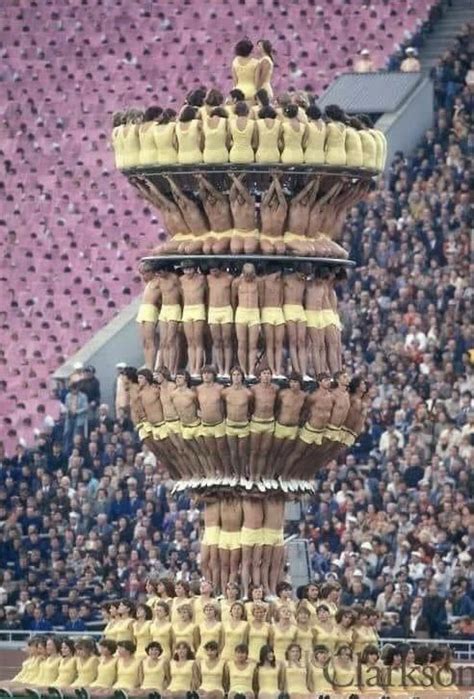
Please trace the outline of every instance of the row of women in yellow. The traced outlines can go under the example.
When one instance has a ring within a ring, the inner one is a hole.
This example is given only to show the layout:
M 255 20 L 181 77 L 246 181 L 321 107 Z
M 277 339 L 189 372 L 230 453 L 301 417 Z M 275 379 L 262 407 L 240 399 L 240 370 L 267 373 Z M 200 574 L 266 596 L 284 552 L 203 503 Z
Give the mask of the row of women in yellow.
M 336 106 L 328 106 L 323 115 L 317 105 L 309 105 L 306 110 L 284 99 L 283 106 L 271 105 L 264 90 L 259 92 L 260 106 L 250 107 L 243 99 L 224 106 L 222 93 L 213 89 L 208 92 L 202 107 L 187 103 L 177 116 L 173 110 L 151 107 L 144 113 L 134 109 L 114 115 L 112 138 L 117 168 L 122 169 L 150 166 L 213 164 L 277 163 L 340 166 L 383 171 L 387 153 L 386 141 L 383 133 L 373 128 L 367 116 L 349 117 Z M 190 101 L 199 103 L 203 96 L 192 93 Z M 241 96 L 235 89 L 232 100 Z
M 272 645 L 262 645 L 256 662 L 249 657 L 247 644 L 237 644 L 230 659 L 223 658 L 216 641 L 207 642 L 198 658 L 187 642 L 179 642 L 172 657 L 166 657 L 158 641 L 147 645 L 145 659 L 137 657 L 133 642 L 102 639 L 96 645 L 92 639 L 84 638 L 76 642 L 56 637 L 37 637 L 29 640 L 26 648 L 27 656 L 19 673 L 6 685 L 5 689 L 20 692 L 30 689 L 64 692 L 86 689 L 85 696 L 121 692 L 116 696 L 143 695 L 184 698 L 191 692 L 201 699 L 223 699 L 225 694 L 231 699 L 277 699 L 282 692 L 294 699 L 308 699 L 327 694 L 348 697 L 354 694 L 411 696 L 425 690 L 453 694 L 457 693 L 450 661 L 449 649 L 440 648 L 425 652 L 420 665 L 410 646 L 386 647 L 383 652 L 383 663 L 377 646 L 368 646 L 360 658 L 356 659 L 351 648 L 343 644 L 332 657 L 325 645 L 315 645 L 307 656 L 300 644 L 294 642 L 289 645 L 283 658 L 279 661 Z

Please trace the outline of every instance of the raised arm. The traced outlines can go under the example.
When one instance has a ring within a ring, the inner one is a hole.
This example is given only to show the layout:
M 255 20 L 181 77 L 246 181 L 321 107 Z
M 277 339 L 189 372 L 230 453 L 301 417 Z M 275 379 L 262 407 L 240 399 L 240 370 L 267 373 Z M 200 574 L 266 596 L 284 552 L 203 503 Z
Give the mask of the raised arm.
M 280 183 L 280 179 L 278 174 L 273 174 L 273 184 L 276 196 L 277 196 L 279 205 L 287 208 L 287 201 Z
M 247 203 L 254 204 L 254 199 L 247 188 L 242 182 L 243 175 L 240 175 L 238 178 L 235 174 L 231 173 L 230 176 L 236 189 L 241 196 L 245 199 Z
M 313 179 L 310 179 L 310 181 L 303 188 L 298 194 L 293 197 L 292 202 L 293 203 L 299 204 L 303 198 L 311 195 L 313 188 L 315 183 Z

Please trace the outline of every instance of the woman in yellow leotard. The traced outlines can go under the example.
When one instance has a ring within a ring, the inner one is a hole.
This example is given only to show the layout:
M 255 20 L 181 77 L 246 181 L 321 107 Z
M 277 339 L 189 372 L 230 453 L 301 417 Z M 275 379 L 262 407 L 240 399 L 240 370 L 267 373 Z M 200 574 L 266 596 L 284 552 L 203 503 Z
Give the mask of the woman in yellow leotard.
M 281 606 L 279 610 L 277 619 L 272 628 L 270 635 L 270 644 L 274 647 L 275 656 L 278 662 L 284 661 L 287 648 L 295 641 L 297 631 L 297 627 L 293 620 L 293 615 L 290 606 Z
M 451 666 L 451 651 L 447 646 L 434 648 L 431 654 L 431 660 L 429 668 L 431 670 L 432 684 L 432 690 L 438 694 L 447 694 L 451 696 L 455 696 L 460 692 L 455 683 L 455 674 Z
M 243 92 L 239 89 L 234 88 L 230 92 L 228 97 L 225 102 L 224 108 L 225 108 L 229 119 L 234 118 L 235 114 L 235 105 L 241 101 L 245 101 L 245 96 Z
M 265 89 L 270 100 L 273 99 L 273 90 L 271 84 L 272 75 L 274 66 L 273 49 L 270 41 L 264 39 L 258 41 L 257 44 L 258 51 L 260 56 L 256 73 L 256 83 L 257 89 Z
M 373 611 L 369 613 L 366 609 L 362 609 L 359 614 L 355 624 L 354 623 L 353 638 L 353 647 L 354 653 L 360 656 L 363 652 L 365 647 L 369 645 L 377 645 L 378 641 L 378 634 L 373 623 L 371 623 L 371 618 L 370 614 L 377 613 Z
M 379 696 L 384 693 L 384 679 L 383 666 L 380 660 L 380 654 L 377 646 L 370 645 L 365 648 L 360 660 L 361 662 L 359 673 L 360 690 L 364 694 L 376 694 Z
M 117 643 L 117 669 L 116 680 L 112 688 L 130 691 L 137 689 L 141 686 L 142 680 L 142 661 L 135 656 L 136 645 L 131 641 L 121 641 Z
M 39 666 L 44 657 L 45 651 L 45 641 L 43 644 L 42 650 L 40 650 L 40 640 L 36 637 L 31 637 L 27 642 L 23 649 L 27 656 L 23 662 L 20 671 L 10 680 L 6 682 L 2 682 L 2 687 L 11 687 L 16 690 L 18 686 L 32 683 L 38 675 Z
M 317 607 L 319 599 L 319 587 L 315 582 L 311 582 L 304 587 L 302 594 L 302 598 L 298 605 L 298 609 L 303 607 L 307 609 L 310 615 L 310 625 L 313 626 L 317 619 Z
M 326 583 L 321 587 L 320 594 L 320 600 L 317 606 L 322 603 L 328 608 L 330 617 L 334 619 L 340 605 L 340 601 L 342 590 L 341 585 L 338 583 L 329 582 L 331 583 Z
M 153 106 L 146 109 L 143 118 L 143 122 L 139 125 L 138 132 L 140 146 L 139 159 L 140 165 L 152 165 L 157 163 L 157 152 L 155 138 L 155 134 L 159 119 L 163 113 L 163 109 L 157 106 Z
M 283 116 L 281 140 L 281 162 L 286 164 L 303 163 L 304 159 L 303 146 L 303 142 L 306 132 L 306 125 L 302 123 L 298 118 L 298 106 L 291 104 L 283 109 Z
M 179 643 L 184 642 L 188 644 L 194 652 L 196 648 L 196 627 L 193 621 L 192 613 L 192 609 L 190 605 L 180 605 L 178 612 L 179 617 L 178 621 L 173 622 L 172 629 L 172 648 L 175 649 Z
M 414 696 L 433 688 L 429 678 L 424 675 L 424 671 L 428 661 L 429 651 L 429 647 L 417 646 L 417 654 L 412 647 L 406 647 L 403 656 L 403 660 L 405 667 L 405 685 L 407 692 L 410 696 Z
M 301 647 L 304 661 L 307 663 L 311 660 L 313 653 L 314 632 L 314 628 L 311 624 L 311 617 L 309 609 L 304 606 L 299 606 L 296 615 L 296 623 L 297 629 L 295 642 Z
M 112 123 L 113 128 L 112 129 L 111 141 L 115 157 L 115 166 L 119 169 L 123 169 L 123 128 L 125 124 L 125 114 L 122 112 L 117 112 L 113 114 Z
M 196 684 L 194 655 L 191 649 L 187 643 L 182 642 L 177 645 L 173 658 L 170 663 L 170 682 L 166 691 L 172 696 L 181 697 L 189 691 L 193 690 Z
M 232 63 L 232 72 L 234 87 L 242 91 L 247 101 L 253 100 L 257 88 L 256 81 L 256 74 L 259 63 L 259 61 L 251 56 L 253 49 L 253 44 L 247 37 L 237 43 L 234 50 L 235 56 Z
M 196 108 L 189 106 L 185 106 L 180 112 L 176 126 L 176 134 L 178 146 L 178 163 L 186 165 L 199 163 L 203 163 L 202 150 L 203 145 L 202 128 L 202 123 L 198 116 Z
M 140 153 L 139 126 L 142 122 L 143 116 L 143 111 L 136 109 L 129 109 L 126 113 L 124 125 L 120 135 L 120 141 L 122 145 L 122 168 L 129 168 L 138 166 L 140 162 Z
M 156 165 L 165 165 L 176 164 L 178 161 L 178 141 L 176 135 L 176 110 L 168 108 L 163 111 L 154 130 L 154 136 L 157 158 Z
M 346 137 L 346 127 L 344 122 L 346 118 L 345 112 L 336 105 L 331 105 L 325 108 L 325 113 L 327 120 L 325 150 L 325 163 L 329 165 L 342 166 L 346 166 L 346 147 L 345 143 Z
M 233 163 L 247 163 L 254 162 L 255 158 L 254 149 L 256 145 L 256 128 L 255 121 L 249 118 L 249 110 L 248 105 L 244 102 L 238 102 L 235 107 L 235 116 L 230 122 L 229 127 L 231 139 L 231 145 L 229 153 L 229 160 Z
M 252 661 L 257 662 L 260 657 L 260 651 L 263 646 L 267 646 L 269 642 L 271 627 L 269 623 L 265 621 L 267 614 L 267 609 L 263 601 L 253 603 L 250 611 L 247 615 L 249 622 L 248 638 L 249 656 Z
M 168 578 L 163 578 L 158 581 L 156 588 L 158 597 L 169 605 L 171 610 L 172 604 L 172 600 L 176 597 L 176 593 L 175 586 L 172 580 Z
M 231 619 L 231 609 L 234 603 L 239 600 L 239 588 L 237 584 L 230 581 L 226 586 L 224 598 L 220 602 L 220 610 L 221 620 L 223 624 L 227 624 Z
M 244 603 L 246 617 L 249 621 L 253 618 L 252 613 L 255 604 L 257 603 L 264 606 L 265 610 L 265 619 L 269 621 L 271 617 L 271 607 L 269 603 L 264 601 L 265 592 L 263 586 L 264 585 L 255 585 L 251 584 L 249 587 L 249 600 Z
M 105 602 L 101 608 L 102 616 L 106 624 L 106 625 L 103 631 L 103 636 L 106 638 L 111 639 L 116 641 L 116 633 L 118 629 L 119 618 L 117 608 L 117 603 L 113 603 Z
M 207 92 L 205 96 L 204 103 L 199 109 L 199 113 L 203 121 L 210 116 L 213 110 L 219 107 L 223 107 L 224 101 L 224 97 L 222 93 L 218 90 L 214 88 L 210 88 Z
M 270 100 L 267 93 L 266 89 L 259 89 L 256 93 L 255 98 L 256 104 L 251 107 L 250 114 L 251 118 L 257 119 L 259 111 L 265 107 L 270 106 Z
M 257 128 L 257 138 L 256 161 L 263 163 L 276 163 L 280 161 L 280 149 L 282 125 L 280 120 L 278 120 L 276 111 L 270 106 L 265 106 L 259 110 L 256 124 Z
M 334 692 L 347 698 L 351 694 L 359 692 L 357 681 L 357 665 L 353 658 L 352 649 L 348 646 L 340 646 L 333 658 L 328 669 L 328 674 L 334 686 Z
M 360 132 L 363 128 L 362 123 L 355 117 L 346 117 L 346 139 L 345 143 L 346 153 L 346 163 L 348 167 L 361 167 L 363 164 L 363 150 Z
M 265 645 L 260 648 L 259 661 L 256 669 L 255 684 L 259 699 L 276 699 L 285 686 L 285 669 L 283 663 L 277 663 L 272 646 Z
M 49 686 L 57 688 L 63 688 L 71 686 L 77 677 L 77 672 L 74 641 L 68 639 L 64 639 L 61 644 L 61 659 L 59 665 L 57 680 Z
M 324 164 L 325 160 L 326 123 L 322 118 L 321 110 L 315 105 L 310 105 L 306 111 L 306 115 L 308 119 L 306 132 L 303 140 L 304 158 L 304 162 L 308 164 Z
M 342 645 L 349 645 L 352 649 L 353 643 L 353 628 L 355 623 L 356 617 L 355 613 L 350 608 L 340 608 L 337 612 L 335 617 L 336 625 L 336 634 L 335 651 Z
M 233 603 L 231 610 L 231 618 L 227 623 L 223 623 L 224 637 L 224 645 L 222 653 L 222 657 L 227 660 L 231 660 L 234 656 L 234 652 L 237 645 L 248 643 L 248 633 L 249 627 L 248 623 L 244 618 L 245 610 L 244 605 L 238 601 Z
M 360 131 L 360 136 L 362 144 L 363 156 L 363 167 L 373 169 L 377 169 L 377 142 L 374 137 L 371 118 L 366 115 L 358 115 L 358 120 L 362 123 L 363 127 Z
M 134 603 L 127 599 L 124 599 L 119 602 L 117 609 L 119 619 L 114 628 L 114 639 L 117 643 L 120 641 L 133 641 L 134 637 L 133 628 L 135 617 L 135 607 Z
M 117 645 L 114 640 L 103 639 L 98 643 L 99 657 L 96 679 L 88 686 L 93 690 L 93 693 L 104 693 L 99 690 L 110 690 L 115 684 L 117 677 L 117 658 L 114 656 L 117 649 Z
M 157 593 L 157 582 L 149 577 L 145 582 L 146 603 L 153 611 L 155 604 L 161 599 Z
M 227 662 L 227 677 L 228 699 L 235 699 L 236 694 L 241 694 L 247 699 L 254 699 L 255 675 L 256 665 L 248 657 L 248 648 L 246 644 L 238 644 L 234 651 L 233 658 Z
M 172 628 L 169 615 L 170 610 L 168 604 L 165 602 L 160 600 L 155 606 L 153 619 L 150 628 L 150 635 L 153 642 L 158 642 L 162 648 L 164 656 L 170 659 L 172 654 L 171 650 L 172 638 L 171 632 Z
M 45 658 L 39 667 L 38 673 L 32 684 L 37 688 L 46 688 L 52 685 L 57 680 L 58 676 L 60 663 L 62 658 L 60 653 L 61 647 L 61 642 L 59 638 L 51 637 L 46 640 L 46 656 Z
M 196 624 L 201 624 L 205 618 L 204 608 L 210 603 L 215 605 L 216 602 L 213 596 L 213 585 L 207 580 L 202 580 L 199 587 L 199 594 L 195 597 L 193 602 L 194 620 Z
M 223 626 L 218 617 L 218 608 L 215 602 L 211 601 L 204 606 L 204 617 L 202 622 L 197 625 L 197 643 L 198 651 L 196 655 L 197 658 L 204 657 L 205 653 L 204 648 L 205 644 L 211 641 L 216 642 L 218 647 L 219 652 L 221 652 L 223 645 Z
M 169 681 L 169 659 L 163 653 L 161 645 L 157 642 L 151 641 L 146 648 L 146 657 L 142 662 L 142 681 L 140 689 L 145 690 L 147 695 L 151 690 L 162 694 Z
M 93 683 L 96 678 L 99 659 L 96 653 L 96 645 L 94 641 L 88 638 L 78 640 L 75 645 L 76 653 L 76 665 L 77 673 L 75 681 L 71 685 L 72 688 L 78 688 L 87 687 Z
M 217 642 L 213 641 L 207 641 L 202 648 L 203 652 L 203 656 L 196 660 L 195 669 L 196 687 L 198 691 L 199 695 L 203 699 L 223 699 L 224 695 L 224 687 L 226 663 L 219 655 L 219 646 Z
M 277 584 L 276 591 L 277 599 L 273 601 L 271 612 L 272 618 L 277 619 L 279 611 L 282 607 L 289 608 L 291 611 L 292 620 L 295 621 L 296 611 L 296 603 L 293 597 L 293 589 L 291 585 L 285 581 L 282 581 Z
M 175 590 L 176 596 L 173 598 L 171 606 L 171 619 L 172 625 L 180 620 L 179 613 L 179 607 L 183 605 L 191 606 L 193 612 L 194 600 L 191 596 L 189 584 L 185 581 L 180 581 L 176 583 Z
M 133 636 L 136 647 L 136 657 L 143 658 L 146 656 L 146 648 L 152 639 L 150 630 L 151 622 L 153 616 L 152 609 L 146 604 L 139 604 L 136 608 L 136 619 L 133 623 Z
M 285 655 L 285 686 L 284 691 L 293 699 L 310 699 L 309 679 L 308 674 L 308 668 L 302 657 L 302 651 L 300 646 L 296 643 L 292 643 L 287 649 Z
M 315 642 L 320 645 L 325 645 L 331 653 L 334 651 L 336 645 L 337 635 L 337 631 L 335 622 L 330 616 L 328 605 L 320 604 L 317 610 L 317 620 L 313 628 Z
M 229 151 L 228 118 L 226 110 L 222 107 L 215 107 L 210 114 L 203 119 L 204 146 L 203 153 L 203 161 L 208 164 L 217 163 L 226 163 L 229 159 Z
M 329 675 L 330 652 L 324 645 L 315 645 L 313 650 L 312 659 L 308 667 L 309 671 L 308 684 L 313 694 L 317 696 L 330 694 L 331 697 L 335 691 Z

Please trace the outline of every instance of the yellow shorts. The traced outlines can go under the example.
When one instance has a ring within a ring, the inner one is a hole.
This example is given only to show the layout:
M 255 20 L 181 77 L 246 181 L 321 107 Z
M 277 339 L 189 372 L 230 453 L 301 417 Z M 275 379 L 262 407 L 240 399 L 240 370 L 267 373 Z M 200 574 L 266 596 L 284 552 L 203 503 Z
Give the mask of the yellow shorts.
M 166 422 L 167 434 L 181 434 L 181 424 L 178 418 L 173 420 L 167 420 Z
M 274 437 L 281 440 L 286 439 L 292 440 L 296 439 L 299 430 L 298 426 L 291 426 L 283 425 L 276 421 L 274 433 Z
M 203 538 L 201 544 L 209 546 L 218 546 L 219 544 L 221 529 L 219 526 L 213 526 L 211 527 L 205 527 Z
M 273 236 L 260 233 L 260 241 L 266 241 L 272 243 L 280 242 L 283 241 L 283 237 L 279 236 Z
M 173 305 L 163 305 L 159 314 L 159 321 L 164 322 L 168 322 L 172 321 L 176 322 L 180 322 L 182 313 L 180 304 L 175 304 Z
M 153 428 L 152 424 L 148 421 L 145 420 L 135 426 L 138 432 L 139 439 L 143 440 L 153 435 Z
M 347 428 L 341 427 L 339 432 L 338 441 L 345 445 L 349 447 L 355 443 L 357 436 L 356 434 Z
M 200 429 L 199 436 L 204 437 L 212 437 L 216 439 L 222 438 L 226 436 L 226 426 L 224 421 L 213 424 L 201 423 L 201 427 Z
M 308 328 L 323 329 L 329 325 L 328 319 L 325 311 L 306 310 L 305 313 L 307 325 Z
M 182 322 L 187 322 L 206 321 L 206 312 L 204 304 L 198 304 L 196 305 L 188 305 L 183 307 L 182 316 Z
M 227 238 L 231 238 L 233 234 L 233 229 L 228 230 L 220 232 L 211 231 L 207 234 L 206 235 L 206 240 L 210 239 L 211 238 L 215 239 L 220 240 Z
M 242 438 L 250 436 L 250 427 L 249 422 L 240 423 L 227 418 L 225 427 L 226 435 L 230 437 Z
M 256 325 L 260 325 L 260 312 L 259 308 L 249 308 L 237 307 L 235 315 L 235 324 L 242 324 L 251 327 Z
M 231 306 L 225 306 L 223 307 L 209 307 L 208 312 L 208 323 L 209 325 L 213 324 L 217 325 L 224 324 L 233 324 L 233 310 Z
M 293 322 L 307 322 L 305 311 L 302 305 L 285 304 L 283 307 L 283 311 L 284 317 L 286 322 L 292 321 Z
M 266 531 L 262 528 L 255 529 L 244 527 L 242 527 L 241 532 L 241 545 L 251 547 L 251 546 L 262 545 L 264 544 L 264 533 Z
M 138 313 L 136 318 L 136 322 L 144 322 L 157 323 L 159 316 L 158 308 L 153 304 L 146 303 L 142 303 L 139 308 Z
M 330 424 L 328 424 L 325 429 L 324 434 L 325 438 L 331 441 L 341 441 L 340 436 L 341 429 L 340 428 Z
M 258 229 L 251 230 L 233 229 L 232 234 L 236 237 L 241 237 L 243 238 L 248 237 L 252 237 L 259 238 L 260 236 Z
M 294 234 L 288 231 L 284 233 L 283 239 L 285 243 L 296 242 L 294 241 L 302 242 L 307 241 L 307 239 L 304 235 Z
M 168 436 L 168 432 L 167 423 L 163 422 L 152 426 L 152 430 L 153 438 L 158 441 L 165 440 Z
M 299 433 L 299 439 L 307 444 L 311 445 L 312 444 L 321 445 L 323 438 L 325 435 L 325 429 L 316 429 L 310 426 L 307 422 L 301 429 Z
M 262 324 L 267 324 L 277 326 L 285 324 L 285 319 L 283 309 L 279 307 L 264 307 L 261 312 L 261 320 Z
M 185 425 L 181 423 L 181 433 L 184 440 L 189 440 L 194 439 L 200 436 L 201 423 L 198 421 L 190 425 Z
M 192 235 L 189 233 L 180 233 L 175 235 L 172 239 L 175 241 L 180 242 L 187 242 L 192 241 L 194 240 L 196 236 Z
M 263 528 L 264 536 L 264 541 L 265 545 L 272 546 L 284 546 L 284 540 L 283 529 L 278 529 L 278 530 L 267 528 Z
M 221 529 L 219 535 L 219 542 L 218 544 L 219 548 L 231 551 L 236 550 L 241 548 L 241 531 L 235 532 L 228 532 Z
M 273 419 L 263 420 L 253 417 L 250 422 L 250 433 L 258 434 L 262 434 L 273 433 L 275 429 L 275 420 Z

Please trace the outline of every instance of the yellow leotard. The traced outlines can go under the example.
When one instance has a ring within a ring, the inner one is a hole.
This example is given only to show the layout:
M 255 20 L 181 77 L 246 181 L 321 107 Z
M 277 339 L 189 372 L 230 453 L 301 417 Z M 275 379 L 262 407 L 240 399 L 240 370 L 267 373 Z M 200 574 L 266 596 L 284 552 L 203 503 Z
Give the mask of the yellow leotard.
M 256 162 L 280 162 L 279 139 L 281 125 L 279 120 L 275 119 L 272 126 L 268 127 L 265 119 L 258 119 L 256 123 L 258 132 L 258 145 L 256 153 Z
M 264 622 L 262 626 L 256 626 L 254 622 L 250 622 L 249 627 L 248 643 L 249 651 L 249 658 L 257 663 L 260 658 L 260 653 L 261 647 L 268 644 L 268 642 L 270 631 L 270 623 Z
M 313 628 L 314 630 L 315 643 L 326 646 L 331 653 L 333 652 L 336 644 L 337 638 L 337 631 L 336 627 L 329 629 L 324 628 L 318 624 L 315 624 Z
M 228 666 L 230 682 L 230 686 L 233 692 L 242 693 L 253 692 L 253 678 L 255 669 L 255 665 L 253 662 L 249 661 L 245 668 L 238 668 L 234 661 L 229 661 Z
M 89 686 L 95 688 L 112 688 L 117 679 L 117 658 L 100 658 L 97 669 L 97 676 L 94 682 Z
M 363 164 L 363 154 L 362 143 L 359 131 L 351 127 L 346 127 L 346 139 L 345 143 L 346 153 L 346 163 L 348 167 L 361 167 Z
M 405 693 L 405 688 L 403 683 L 404 677 L 404 673 L 402 667 L 393 667 L 389 666 L 384 668 L 384 680 L 390 688 L 390 695 L 400 693 Z
M 355 665 L 347 668 L 334 664 L 328 670 L 328 674 L 333 680 L 335 685 L 334 690 L 336 693 L 345 695 L 353 693 L 358 693 L 357 678 L 357 670 Z
M 311 121 L 308 122 L 307 131 L 307 138 L 304 153 L 304 162 L 310 164 L 323 164 L 325 161 L 326 124 L 322 120 L 317 122 Z
M 200 121 L 194 119 L 186 124 L 178 122 L 176 126 L 176 135 L 178 143 L 178 163 L 183 164 L 202 163 L 202 154 L 200 144 L 199 135 Z M 188 128 L 183 128 L 184 125 Z
M 150 633 L 152 641 L 159 642 L 163 650 L 163 655 L 169 658 L 171 655 L 171 632 L 172 624 L 168 622 L 159 625 L 152 621 L 150 628 Z
M 183 692 L 191 690 L 193 673 L 193 668 L 194 660 L 188 660 L 181 662 L 172 660 L 170 664 L 171 681 L 167 689 L 170 692 Z
M 373 628 L 361 626 L 359 627 L 355 626 L 353 632 L 353 649 L 354 653 L 361 654 L 364 650 L 366 646 L 371 645 L 378 645 L 378 634 Z
M 147 606 L 149 606 L 153 611 L 155 606 L 155 605 L 162 599 L 157 595 L 152 595 L 147 598 L 146 602 Z
M 104 639 L 105 638 L 106 638 L 110 640 L 117 640 L 116 635 L 118 619 L 114 619 L 110 621 L 109 621 L 106 626 L 103 632 Z
M 361 130 L 360 135 L 362 143 L 363 153 L 363 166 L 367 168 L 376 169 L 377 165 L 377 149 L 376 142 L 374 136 L 371 132 L 371 130 Z
M 180 621 L 181 618 L 178 611 L 181 606 L 187 606 L 191 607 L 192 612 L 194 615 L 194 602 L 192 598 L 182 598 L 174 597 L 171 606 L 171 622 L 173 626 Z
M 150 643 L 151 639 L 151 634 L 150 630 L 151 622 L 150 620 L 145 620 L 144 622 L 139 624 L 136 620 L 133 624 L 133 632 L 134 638 L 136 645 L 136 657 L 142 658 L 146 656 L 146 646 Z
M 296 605 L 295 601 L 291 600 L 281 599 L 279 598 L 273 602 L 273 606 L 275 611 L 279 613 L 283 607 L 289 608 L 294 618 L 296 614 Z
M 184 625 L 183 626 L 181 622 L 173 623 L 173 628 L 174 646 L 176 649 L 176 645 L 181 642 L 186 642 L 194 650 L 195 629 L 195 625 L 192 621 Z
M 336 635 L 335 644 L 334 650 L 337 651 L 340 646 L 345 645 L 349 645 L 352 649 L 353 645 L 353 628 L 351 627 L 346 629 L 338 624 L 336 631 Z
M 114 689 L 126 689 L 131 690 L 140 687 L 140 676 L 139 674 L 141 666 L 141 660 L 137 658 L 132 658 L 126 665 L 120 657 L 117 661 L 117 672 L 116 681 L 113 686 Z
M 308 661 L 312 656 L 314 637 L 313 631 L 311 627 L 305 629 L 297 625 L 296 641 L 301 647 L 304 659 Z
M 307 670 L 304 664 L 298 665 L 291 665 L 285 663 L 286 686 L 287 692 L 290 696 L 301 693 L 304 694 L 308 694 L 307 677 Z
M 231 121 L 230 126 L 230 130 L 232 138 L 232 145 L 229 154 L 229 161 L 235 163 L 245 163 L 254 162 L 255 156 L 252 144 L 252 137 L 255 126 L 255 122 L 248 117 L 245 127 L 241 130 L 237 125 L 237 119 Z
M 99 661 L 98 657 L 94 655 L 86 659 L 77 658 L 76 664 L 77 674 L 76 679 L 71 686 L 75 688 L 78 687 L 86 687 L 90 685 L 95 681 L 97 674 L 97 670 Z
M 197 626 L 203 623 L 205 618 L 204 611 L 204 607 L 208 604 L 216 605 L 216 601 L 214 599 L 202 598 L 202 596 L 198 596 L 194 598 L 193 608 L 194 616 L 194 621 Z
M 269 56 L 265 56 L 260 59 L 259 63 L 266 61 L 270 64 L 270 71 L 267 79 L 260 89 L 265 89 L 270 100 L 272 100 L 273 96 L 273 90 L 271 85 L 271 81 L 273 72 L 274 64 L 272 60 L 271 60 Z
M 265 693 L 277 695 L 280 689 L 280 669 L 278 665 L 274 667 L 268 666 L 261 666 L 257 668 L 257 678 L 259 690 L 259 694 L 263 694 Z
M 156 663 L 154 661 L 152 664 L 149 657 L 142 661 L 143 678 L 141 686 L 141 689 L 152 689 L 160 693 L 164 692 L 166 675 L 165 671 L 167 660 L 161 656 Z
M 122 167 L 125 168 L 134 167 L 140 164 L 140 145 L 138 127 L 136 124 L 125 125 L 121 133 L 122 153 Z
M 224 646 L 222 652 L 222 657 L 229 660 L 234 657 L 235 646 L 246 642 L 248 629 L 248 623 L 243 620 L 234 625 L 231 621 L 223 624 L 224 636 Z
M 223 691 L 223 674 L 225 663 L 224 659 L 220 659 L 211 667 L 206 659 L 202 659 L 199 666 L 202 680 L 199 689 L 205 692 Z
M 112 146 L 114 150 L 115 160 L 115 164 L 118 169 L 122 169 L 124 167 L 123 162 L 123 133 L 124 125 L 122 124 L 112 129 L 111 140 Z
M 232 606 L 235 602 L 234 601 L 230 601 L 224 598 L 220 602 L 220 606 L 221 620 L 223 625 L 228 624 L 231 619 L 231 615 L 230 611 Z
M 326 127 L 327 137 L 326 135 L 325 158 L 326 164 L 338 166 L 342 166 L 346 165 L 346 151 L 345 146 L 346 132 L 346 128 L 342 123 L 336 122 L 329 122 Z
M 47 687 L 53 684 L 57 679 L 61 660 L 61 656 L 57 655 L 45 658 L 39 667 L 39 671 L 35 680 L 34 684 L 38 686 L 45 686 Z
M 59 664 L 58 675 L 56 681 L 51 684 L 50 686 L 61 688 L 71 686 L 75 680 L 77 675 L 77 659 L 74 657 L 69 657 L 67 658 L 62 658 Z
M 377 170 L 383 170 L 384 166 L 386 151 L 386 140 L 384 135 L 381 131 L 374 129 L 370 129 L 370 132 L 373 136 L 375 140 L 376 146 L 376 166 Z
M 283 138 L 283 149 L 281 155 L 281 163 L 303 163 L 304 159 L 304 155 L 302 145 L 302 141 L 304 133 L 304 127 L 300 124 L 299 130 L 295 130 L 289 121 L 284 120 L 282 124 Z
M 216 127 L 211 127 L 208 119 L 204 119 L 203 128 L 205 140 L 203 154 L 203 159 L 205 163 L 224 163 L 229 161 L 229 155 L 226 142 L 227 132 L 227 119 L 220 116 Z
M 197 657 L 205 657 L 205 652 L 204 648 L 205 644 L 211 641 L 215 641 L 218 645 L 220 647 L 222 636 L 222 622 L 216 622 L 211 626 L 209 626 L 204 623 L 199 624 L 198 628 L 200 641 L 199 648 L 197 653 Z
M 376 665 L 374 666 L 369 666 L 362 664 L 360 670 L 360 682 L 364 694 L 374 692 L 378 694 L 383 693 L 383 666 Z
M 175 132 L 176 134 L 176 125 L 173 121 L 167 124 L 158 124 L 154 130 L 154 135 L 157 158 L 157 164 L 161 165 L 176 164 L 178 161 L 178 153 L 176 149 Z
M 233 59 L 232 66 L 235 72 L 237 79 L 235 86 L 236 89 L 240 89 L 244 94 L 246 100 L 252 100 L 256 91 L 255 80 L 255 76 L 259 61 L 253 58 L 246 59 L 244 63 L 240 57 L 237 56 Z
M 38 673 L 38 669 L 41 661 L 39 657 L 29 657 L 23 661 L 20 671 L 13 677 L 11 681 L 14 682 L 33 683 L 36 679 Z
M 323 691 L 324 693 L 333 691 L 333 686 L 329 679 L 330 674 L 328 673 L 328 669 L 318 666 L 314 664 L 310 664 L 309 668 L 310 670 L 311 681 L 314 693 L 318 694 Z
M 281 629 L 277 623 L 273 629 L 273 646 L 276 660 L 279 662 L 285 661 L 285 654 L 289 645 L 295 641 L 297 630 L 296 624 L 291 624 L 287 629 Z
M 134 641 L 134 635 L 133 626 L 134 622 L 132 618 L 127 618 L 122 620 L 117 621 L 115 629 L 115 639 L 117 642 L 122 641 Z
M 156 147 L 155 135 L 155 131 L 158 125 L 154 121 L 152 124 L 141 124 L 138 131 L 140 144 L 139 161 L 140 165 L 150 165 L 157 164 L 158 154 Z

